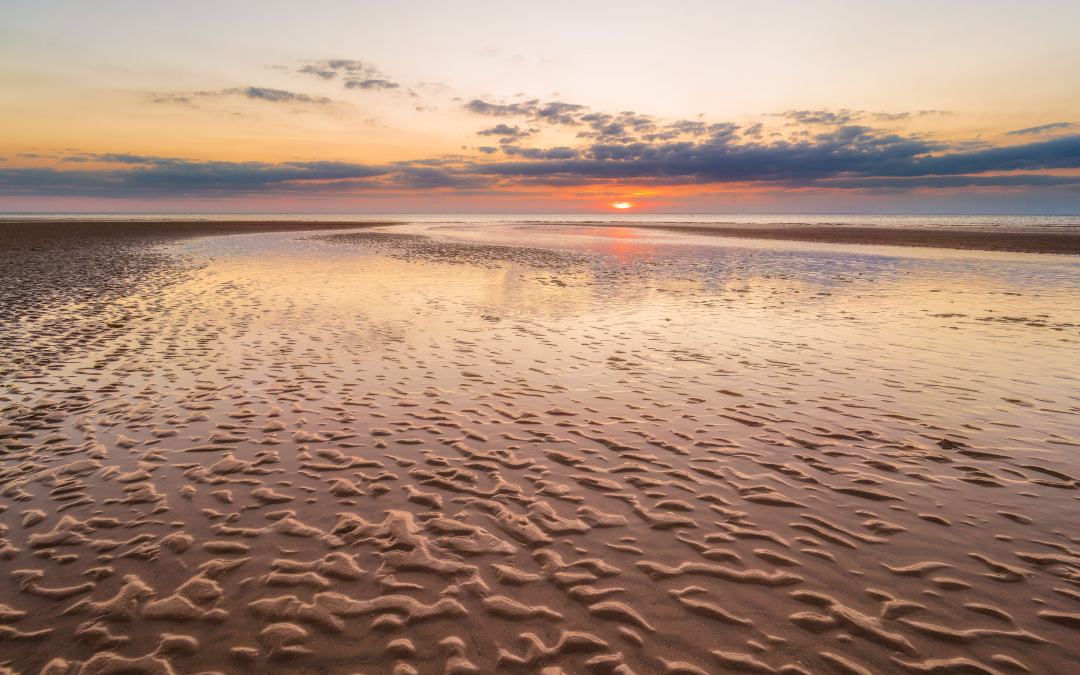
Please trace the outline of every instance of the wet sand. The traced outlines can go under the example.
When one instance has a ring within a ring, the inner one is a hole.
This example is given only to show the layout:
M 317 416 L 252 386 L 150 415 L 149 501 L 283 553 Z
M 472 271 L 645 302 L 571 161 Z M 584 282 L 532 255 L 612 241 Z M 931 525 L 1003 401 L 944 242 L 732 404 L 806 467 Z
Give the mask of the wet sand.
M 172 240 L 189 237 L 270 232 L 290 232 L 310 230 L 355 229 L 396 224 L 390 221 L 365 223 L 349 222 L 321 222 L 252 220 L 206 220 L 62 220 L 0 220 L 0 250 L 48 245 L 69 247 L 74 242 L 86 240 L 106 240 L 141 239 Z
M 1072 258 L 999 253 L 911 252 L 905 256 L 764 242 L 747 249 L 730 240 L 637 230 L 554 232 L 550 228 L 401 226 L 344 232 L 251 232 L 234 236 L 103 237 L 95 244 L 22 242 L 0 252 L 11 274 L 0 329 L 0 663 L 17 673 L 524 673 L 797 674 L 1067 672 L 1080 654 L 1080 537 L 1075 517 L 1080 484 L 1078 263 Z
M 1080 254 L 1080 227 L 1000 228 L 917 227 L 919 228 L 797 225 L 744 227 L 719 225 L 707 226 L 677 225 L 652 226 L 653 228 L 708 236 L 846 244 L 904 246 L 913 247 L 1076 255 Z

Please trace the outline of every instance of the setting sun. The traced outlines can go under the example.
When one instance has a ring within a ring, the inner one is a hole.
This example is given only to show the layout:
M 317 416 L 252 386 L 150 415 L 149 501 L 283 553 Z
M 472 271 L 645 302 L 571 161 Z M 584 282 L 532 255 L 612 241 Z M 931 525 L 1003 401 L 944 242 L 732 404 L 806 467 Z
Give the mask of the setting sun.
M 628 202 L 616 202 L 611 205 L 615 208 L 620 209 L 628 209 L 634 206 L 633 204 Z

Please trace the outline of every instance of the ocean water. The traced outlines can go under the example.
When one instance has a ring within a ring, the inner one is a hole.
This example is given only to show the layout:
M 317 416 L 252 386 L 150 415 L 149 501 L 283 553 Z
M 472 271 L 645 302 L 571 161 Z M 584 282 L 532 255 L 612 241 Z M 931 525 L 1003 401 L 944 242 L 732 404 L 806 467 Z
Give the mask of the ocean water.
M 422 213 L 319 214 L 311 213 L 197 213 L 185 214 L 151 213 L 119 214 L 85 213 L 27 214 L 0 214 L 0 222 L 7 220 L 174 221 L 178 220 L 247 221 L 358 222 L 472 223 L 477 224 L 517 223 L 546 223 L 654 225 L 669 224 L 764 226 L 789 225 L 826 225 L 903 227 L 1080 227 L 1080 215 L 945 215 L 941 214 L 907 215 L 871 214 L 655 214 L 633 213 L 585 214 L 490 214 Z

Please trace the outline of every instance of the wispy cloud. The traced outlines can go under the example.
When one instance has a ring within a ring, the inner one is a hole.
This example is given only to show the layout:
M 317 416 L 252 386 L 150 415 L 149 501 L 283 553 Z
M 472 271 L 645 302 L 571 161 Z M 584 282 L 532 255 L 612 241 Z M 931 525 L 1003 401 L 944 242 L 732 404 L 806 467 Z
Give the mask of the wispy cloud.
M 892 122 L 898 122 L 932 116 L 953 116 L 952 112 L 941 110 L 923 110 L 893 113 L 889 112 L 872 112 L 861 110 L 840 109 L 834 110 L 822 109 L 824 110 L 789 110 L 782 113 L 775 113 L 771 116 L 786 118 L 789 126 L 842 126 L 861 121 Z
M 363 61 L 344 59 L 328 59 L 309 62 L 298 68 L 287 68 L 283 66 L 271 66 L 276 70 L 283 70 L 313 77 L 322 82 L 339 81 L 343 88 L 353 90 L 393 90 L 401 88 L 401 84 L 392 80 L 372 64 Z M 247 86 L 222 89 L 187 92 L 154 93 L 149 96 L 149 102 L 164 104 L 193 104 L 197 101 L 233 97 L 265 102 L 325 106 L 336 102 L 332 98 L 268 87 Z
M 461 106 L 465 109 L 475 114 L 499 117 L 517 116 L 522 117 L 535 117 L 539 98 L 519 103 L 505 104 L 495 104 L 478 99 L 474 99 Z
M 919 110 L 921 111 L 894 113 L 882 112 L 870 113 L 869 117 L 874 120 L 879 121 L 890 121 L 895 122 L 931 116 L 937 116 L 950 117 L 956 114 L 949 111 L 939 110 Z
M 447 189 L 468 190 L 484 188 L 494 184 L 497 179 L 443 166 L 391 165 L 372 165 L 348 162 L 323 161 L 270 163 L 253 162 L 198 161 L 176 158 L 122 154 L 83 154 L 71 157 L 69 161 L 115 164 L 119 167 L 93 170 L 59 170 L 51 168 L 0 169 L 0 195 L 128 197 L 177 197 L 181 196 L 220 197 L 277 194 L 334 194 L 369 191 L 393 192 Z
M 227 97 L 239 97 L 251 100 L 275 103 L 283 103 L 323 105 L 327 105 L 333 102 L 329 97 L 315 96 L 278 89 L 263 87 L 249 86 L 230 88 L 214 91 L 203 91 L 180 93 L 151 94 L 149 101 L 153 103 L 164 103 L 189 104 L 198 99 L 211 99 Z
M 1077 127 L 1075 123 L 1059 122 L 1007 132 L 1005 135 L 1013 136 L 1022 135 L 1033 135 L 1053 132 L 1070 130 Z
M 911 178 L 882 178 L 878 177 L 827 179 L 815 182 L 815 187 L 849 189 L 887 189 L 896 190 L 989 187 L 1080 187 L 1080 176 L 1057 176 L 1041 174 L 1012 174 L 992 176 L 927 176 Z
M 580 151 L 569 147 L 563 146 L 545 149 L 533 148 L 523 148 L 515 146 L 503 146 L 502 149 L 505 154 L 512 156 L 519 156 L 526 159 L 541 160 L 563 160 L 574 159 L 580 156 Z
M 862 118 L 864 114 L 860 111 L 854 111 L 843 109 L 838 111 L 822 110 L 813 111 L 807 110 L 789 110 L 775 115 L 790 120 L 789 124 L 796 125 L 847 125 Z
M 343 59 L 330 59 L 311 62 L 295 70 L 298 74 L 309 75 L 325 81 L 341 79 L 344 87 L 349 89 L 376 90 L 398 89 L 401 85 L 382 73 L 377 67 L 370 63 L 357 60 Z
M 357 60 L 343 59 L 329 59 L 309 63 L 295 70 L 299 73 L 312 75 L 324 80 L 336 79 L 340 74 L 346 77 L 363 78 L 375 76 L 380 74 L 379 70 L 372 64 Z
M 400 84 L 384 79 L 376 79 L 375 78 L 362 80 L 354 79 L 347 80 L 343 85 L 349 89 L 394 89 L 399 88 Z
M 238 95 L 249 99 L 273 102 L 302 103 L 311 103 L 321 105 L 329 104 L 331 100 L 326 97 L 313 97 L 308 95 L 277 89 L 249 86 L 251 87 L 227 89 L 222 91 L 222 95 Z

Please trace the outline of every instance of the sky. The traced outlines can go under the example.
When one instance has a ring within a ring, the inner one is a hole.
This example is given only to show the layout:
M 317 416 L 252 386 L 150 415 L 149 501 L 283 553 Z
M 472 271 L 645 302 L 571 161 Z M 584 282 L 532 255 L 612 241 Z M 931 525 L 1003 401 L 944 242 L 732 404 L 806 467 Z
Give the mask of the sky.
M 953 213 L 1080 213 L 1080 2 L 1071 1 L 656 1 L 490 2 L 463 0 L 330 1 L 0 0 L 0 212 L 362 212 Z

